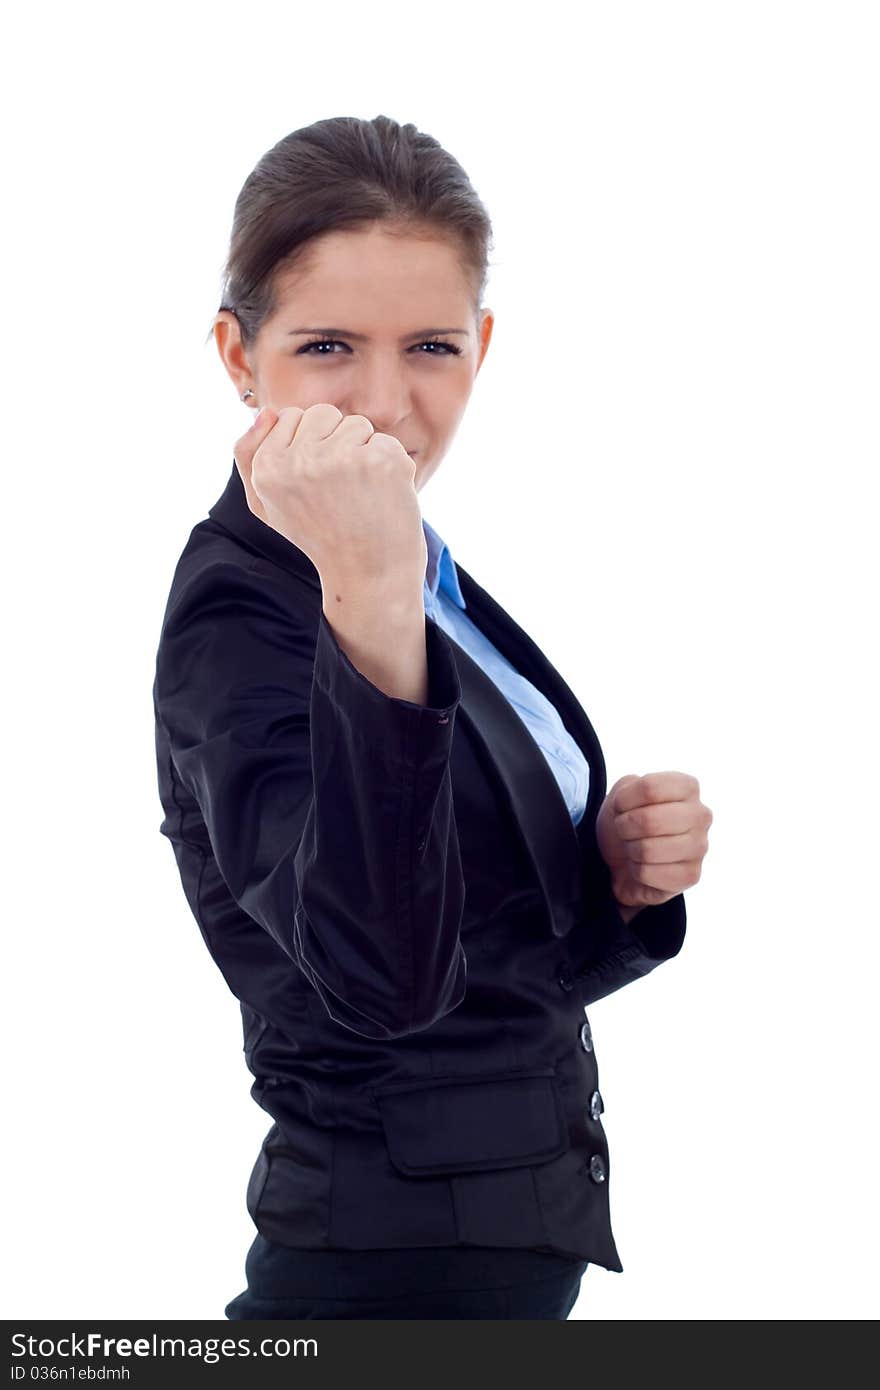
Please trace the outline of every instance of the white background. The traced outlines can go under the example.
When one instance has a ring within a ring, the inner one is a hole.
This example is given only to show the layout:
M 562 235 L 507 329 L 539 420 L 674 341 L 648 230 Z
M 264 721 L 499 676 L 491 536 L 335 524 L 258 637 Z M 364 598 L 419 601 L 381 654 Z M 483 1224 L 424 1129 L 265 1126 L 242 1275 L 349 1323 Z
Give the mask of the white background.
M 853 3 L 459 4 L 44 6 L 6 18 L 2 89 L 5 185 L 3 281 L 5 731 L 4 1020 L 6 1036 L 3 1314 L 8 1318 L 216 1318 L 244 1284 L 244 1255 L 255 1231 L 244 1206 L 246 1180 L 270 1118 L 251 1101 L 237 1004 L 203 946 L 160 826 L 150 693 L 161 618 L 177 555 L 229 479 L 233 443 L 250 421 L 209 340 L 235 197 L 258 157 L 287 132 L 325 116 L 386 114 L 430 132 L 461 161 L 493 218 L 493 341 L 455 442 L 420 502 L 459 560 L 539 642 L 581 700 L 602 740 L 610 785 L 624 773 L 678 768 L 696 775 L 715 818 L 701 882 L 687 893 L 689 932 L 680 957 L 591 1008 L 612 1164 L 611 1215 L 625 1273 L 588 1268 L 572 1319 L 862 1319 L 876 1316 L 878 761 L 877 753 L 878 159 L 877 6 Z

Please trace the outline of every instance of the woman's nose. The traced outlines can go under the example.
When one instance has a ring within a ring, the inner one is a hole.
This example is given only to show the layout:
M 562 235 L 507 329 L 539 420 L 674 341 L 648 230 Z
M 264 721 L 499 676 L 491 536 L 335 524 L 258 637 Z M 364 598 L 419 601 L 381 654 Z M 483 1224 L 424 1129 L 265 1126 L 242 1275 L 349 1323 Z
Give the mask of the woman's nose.
M 349 402 L 349 413 L 362 414 L 372 422 L 375 431 L 398 437 L 403 424 L 412 413 L 412 402 L 410 385 L 405 381 L 403 373 L 386 367 L 384 370 L 375 370 L 371 373 L 365 373 L 351 394 Z

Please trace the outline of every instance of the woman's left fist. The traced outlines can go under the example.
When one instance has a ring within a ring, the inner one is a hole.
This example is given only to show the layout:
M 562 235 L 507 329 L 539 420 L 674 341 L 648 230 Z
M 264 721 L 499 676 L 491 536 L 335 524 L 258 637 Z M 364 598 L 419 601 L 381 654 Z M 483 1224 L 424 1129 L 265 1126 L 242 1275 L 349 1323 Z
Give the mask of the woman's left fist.
M 713 821 L 712 811 L 699 800 L 699 783 L 694 777 L 676 770 L 638 776 L 630 774 L 619 779 L 608 793 L 598 813 L 596 827 L 598 847 L 610 871 L 614 896 L 621 905 L 637 909 L 665 902 L 700 881 L 702 861 L 708 849 L 707 832 Z

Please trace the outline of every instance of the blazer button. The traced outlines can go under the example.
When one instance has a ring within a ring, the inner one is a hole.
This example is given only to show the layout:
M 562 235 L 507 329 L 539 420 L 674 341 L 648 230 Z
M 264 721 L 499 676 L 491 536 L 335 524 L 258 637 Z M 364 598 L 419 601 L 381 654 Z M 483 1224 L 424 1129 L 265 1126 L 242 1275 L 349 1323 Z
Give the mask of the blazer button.
M 589 1166 L 590 1176 L 595 1182 L 600 1183 L 606 1181 L 606 1175 L 605 1166 L 601 1156 L 595 1153 L 590 1159 Z
M 590 1115 L 593 1120 L 598 1120 L 600 1115 L 604 1110 L 604 1103 L 599 1090 L 594 1090 L 590 1098 L 589 1105 L 589 1109 Z
M 573 987 L 574 982 L 572 970 L 570 965 L 566 960 L 560 964 L 557 979 L 560 988 L 566 991 L 570 991 Z
M 593 1046 L 591 1028 L 588 1021 L 584 1021 L 580 1029 L 580 1040 L 581 1046 L 585 1052 L 593 1052 Z

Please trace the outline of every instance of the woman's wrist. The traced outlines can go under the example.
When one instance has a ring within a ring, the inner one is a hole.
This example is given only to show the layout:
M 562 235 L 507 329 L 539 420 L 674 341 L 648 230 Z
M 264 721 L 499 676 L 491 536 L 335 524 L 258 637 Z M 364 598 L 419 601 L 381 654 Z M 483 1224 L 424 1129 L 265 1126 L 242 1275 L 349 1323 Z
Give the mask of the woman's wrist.
M 620 903 L 615 899 L 618 911 L 626 924 L 642 909 L 640 907 L 628 906 Z

